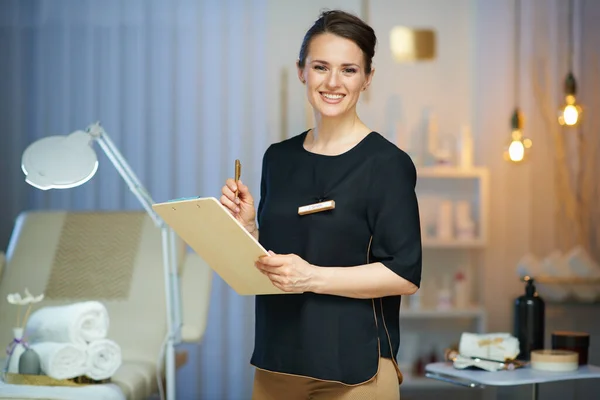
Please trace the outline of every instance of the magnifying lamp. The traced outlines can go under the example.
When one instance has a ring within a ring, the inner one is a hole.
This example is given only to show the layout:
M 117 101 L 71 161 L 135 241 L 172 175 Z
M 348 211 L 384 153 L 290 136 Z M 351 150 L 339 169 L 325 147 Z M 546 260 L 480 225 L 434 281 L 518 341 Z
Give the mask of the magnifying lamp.
M 96 154 L 91 146 L 93 140 L 87 132 L 77 131 L 67 136 L 53 136 L 40 139 L 29 146 L 22 155 L 22 169 L 26 177 L 26 182 L 35 187 L 42 190 L 55 189 L 68 189 L 84 184 L 93 177 L 98 168 L 98 162 Z
M 27 183 L 41 190 L 73 188 L 84 184 L 94 176 L 98 169 L 98 160 L 93 145 L 96 141 L 157 226 L 161 229 L 162 241 L 168 330 L 165 344 L 167 400 L 175 400 L 175 345 L 181 341 L 181 320 L 179 280 L 176 267 L 175 234 L 152 209 L 153 200 L 99 123 L 93 123 L 85 131 L 79 130 L 65 136 L 52 136 L 43 138 L 28 146 L 22 156 L 22 167 Z

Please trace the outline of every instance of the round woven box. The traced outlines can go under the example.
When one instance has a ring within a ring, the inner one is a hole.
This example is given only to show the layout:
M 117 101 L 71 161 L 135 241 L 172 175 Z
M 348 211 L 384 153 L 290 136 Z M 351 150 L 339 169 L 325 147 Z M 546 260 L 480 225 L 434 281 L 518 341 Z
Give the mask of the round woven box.
M 535 370 L 563 372 L 574 371 L 578 369 L 578 353 L 573 351 L 561 350 L 552 350 L 547 349 L 543 350 L 536 350 L 531 352 L 531 368 Z

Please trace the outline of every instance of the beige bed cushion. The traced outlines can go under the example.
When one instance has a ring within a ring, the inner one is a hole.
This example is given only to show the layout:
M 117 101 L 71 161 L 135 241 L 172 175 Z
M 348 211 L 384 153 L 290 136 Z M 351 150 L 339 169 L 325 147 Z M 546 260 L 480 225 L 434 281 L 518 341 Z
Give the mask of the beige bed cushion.
M 154 393 L 158 390 L 156 375 L 157 370 L 155 364 L 143 362 L 125 361 L 112 378 L 112 382 L 119 386 L 128 400 L 144 400 Z
M 123 220 L 140 221 L 137 238 L 131 241 L 133 256 L 129 258 L 133 264 L 130 269 L 131 277 L 126 296 L 120 289 L 120 295 L 110 294 L 114 298 L 99 298 L 97 289 L 91 298 L 102 301 L 107 307 L 111 322 L 109 337 L 117 342 L 121 347 L 124 360 L 138 360 L 155 364 L 166 329 L 166 313 L 162 264 L 161 233 L 145 213 L 129 212 L 101 212 L 102 222 L 95 226 L 88 222 L 81 232 L 105 229 L 108 236 L 112 225 L 119 225 L 121 229 L 136 231 L 135 223 L 123 224 Z M 64 212 L 45 212 L 25 212 L 18 218 L 7 253 L 7 262 L 0 285 L 0 345 L 9 343 L 11 339 L 11 329 L 16 322 L 16 307 L 8 304 L 5 299 L 8 293 L 22 292 L 26 286 L 35 295 L 46 291 L 52 274 L 52 267 L 57 259 L 66 259 L 58 256 L 60 239 L 69 216 Z M 78 276 L 77 271 L 65 274 L 63 270 L 60 279 L 72 280 L 63 287 L 87 285 L 90 279 L 99 279 L 106 273 L 102 268 L 92 269 L 88 267 L 84 276 Z M 103 258 L 93 248 L 99 244 L 85 242 L 102 236 L 87 234 L 81 244 L 68 250 L 79 258 L 79 262 L 90 262 L 83 254 L 91 253 L 97 258 L 96 263 L 101 266 Z M 45 299 L 40 305 L 61 305 L 83 300 L 78 293 L 68 293 L 72 297 Z M 127 232 L 119 232 L 120 238 L 127 238 Z M 109 285 L 110 280 L 100 279 L 104 285 Z M 60 294 L 61 290 L 54 287 L 53 292 Z M 82 224 L 86 223 L 84 218 L 77 220 Z M 86 213 L 95 216 L 99 213 Z
M 2 278 L 2 274 L 4 267 L 6 259 L 5 257 L 5 253 L 1 251 L 0 252 L 0 281 Z

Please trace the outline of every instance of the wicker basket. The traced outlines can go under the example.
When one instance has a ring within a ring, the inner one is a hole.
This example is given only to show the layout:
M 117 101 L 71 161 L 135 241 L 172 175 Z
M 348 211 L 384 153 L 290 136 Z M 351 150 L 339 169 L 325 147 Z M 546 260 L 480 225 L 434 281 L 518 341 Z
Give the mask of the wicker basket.
M 9 384 L 42 386 L 64 386 L 75 387 L 96 384 L 102 384 L 109 383 L 110 379 L 98 381 L 85 377 L 78 377 L 71 379 L 58 380 L 46 375 L 29 375 L 10 373 L 6 373 L 4 376 L 4 381 Z

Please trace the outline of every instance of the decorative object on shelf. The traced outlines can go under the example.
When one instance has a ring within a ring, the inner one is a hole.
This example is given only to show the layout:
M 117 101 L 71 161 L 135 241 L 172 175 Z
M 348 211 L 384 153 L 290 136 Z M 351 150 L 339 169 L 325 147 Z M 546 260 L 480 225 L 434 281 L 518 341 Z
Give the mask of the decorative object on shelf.
M 590 342 L 590 337 L 589 333 L 585 332 L 561 331 L 554 331 L 551 335 L 551 346 L 553 350 L 567 350 L 576 352 L 578 355 L 578 365 L 588 365 L 588 354 Z
M 463 200 L 461 201 L 457 201 L 455 205 L 455 227 L 456 235 L 457 239 L 462 240 L 471 240 L 475 238 L 475 223 L 471 217 L 471 207 L 469 202 Z
M 453 202 L 450 200 L 442 200 L 439 204 L 438 209 L 436 229 L 436 237 L 439 239 L 443 239 L 448 240 L 454 238 L 453 215 Z
M 459 157 L 458 167 L 465 169 L 473 168 L 473 140 L 470 128 L 467 124 L 461 127 L 459 138 L 457 141 L 457 150 Z
M 512 370 L 526 366 L 526 363 L 516 360 L 494 360 L 478 357 L 471 357 L 460 354 L 458 350 L 454 349 L 447 349 L 445 352 L 445 360 L 452 362 L 454 367 L 458 369 L 473 368 L 481 369 L 486 371 L 493 372 L 503 370 Z
M 16 325 L 13 329 L 13 340 L 7 346 L 6 351 L 7 357 L 5 371 L 11 373 L 19 373 L 19 364 L 21 356 L 26 350 L 28 347 L 27 341 L 23 334 L 33 305 L 42 301 L 44 297 L 44 294 L 37 296 L 32 295 L 26 287 L 24 298 L 18 293 L 12 293 L 7 295 L 7 302 L 18 307 Z M 21 306 L 27 306 L 26 311 L 21 322 Z
M 450 288 L 449 278 L 447 275 L 443 277 L 441 286 L 438 290 L 438 299 L 436 308 L 439 310 L 448 310 L 452 309 L 453 305 L 452 296 L 452 292 Z
M 10 373 L 18 373 L 19 369 L 19 363 L 21 355 L 23 354 L 28 346 L 25 340 L 23 334 L 25 329 L 18 327 L 20 328 L 13 328 L 13 338 L 12 342 L 8 344 L 7 349 L 6 347 L 7 362 L 5 370 Z
M 437 115 L 431 109 L 425 109 L 423 115 L 423 135 L 425 142 L 421 144 L 420 148 L 422 165 L 427 166 L 431 166 L 448 167 L 452 165 L 453 150 L 455 146 L 453 137 L 449 135 L 440 135 Z
M 503 361 L 516 359 L 520 350 L 519 339 L 511 334 L 502 332 L 494 333 L 476 334 L 467 332 L 463 332 L 460 338 L 458 352 L 461 356 L 490 360 Z
M 470 288 L 465 273 L 462 271 L 458 271 L 454 276 L 454 306 L 458 309 L 465 309 L 470 307 L 470 298 L 469 294 Z
M 401 26 L 395 26 L 390 32 L 390 48 L 394 61 L 398 63 L 409 63 L 423 61 L 430 61 L 436 58 L 436 32 L 430 29 L 416 29 L 411 27 Z
M 514 305 L 514 334 L 519 341 L 520 349 L 518 359 L 529 361 L 532 350 L 544 349 L 545 319 L 545 304 L 542 298 L 537 294 L 533 279 L 529 277 L 524 278 L 526 283 L 525 294 L 516 299 Z
M 577 86 L 576 80 L 573 72 L 574 68 L 574 34 L 573 30 L 574 20 L 573 10 L 574 4 L 574 0 L 568 0 L 568 66 L 569 70 L 566 76 L 564 84 L 565 104 L 559 109 L 558 121 L 560 125 L 567 126 L 575 126 L 580 123 L 583 111 L 580 105 L 578 105 L 576 100 Z
M 541 350 L 536 350 L 531 352 L 531 369 L 543 371 L 562 372 L 574 371 L 578 369 L 578 355 L 575 351 L 559 350 L 554 350 L 545 349 Z
M 529 150 L 532 146 L 532 140 L 523 136 L 523 116 L 518 105 L 520 96 L 520 54 L 521 50 L 520 46 L 521 36 L 521 5 L 520 0 L 515 0 L 515 20 L 514 24 L 515 28 L 514 39 L 514 92 L 513 90 L 515 109 L 511 118 L 511 135 L 509 143 L 504 153 L 505 160 L 515 163 L 520 163 L 526 160 Z
M 19 358 L 18 373 L 25 375 L 40 375 L 42 371 L 41 372 L 41 367 L 40 358 L 36 351 L 29 347 L 24 351 Z

